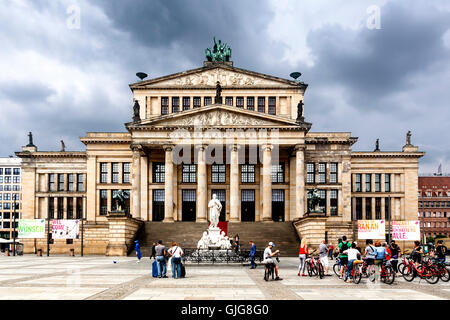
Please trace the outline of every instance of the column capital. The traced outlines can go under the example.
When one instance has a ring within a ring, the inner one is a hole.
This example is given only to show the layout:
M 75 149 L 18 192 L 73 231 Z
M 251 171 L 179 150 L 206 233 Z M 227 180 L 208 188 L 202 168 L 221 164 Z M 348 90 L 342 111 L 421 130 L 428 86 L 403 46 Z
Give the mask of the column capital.
M 165 151 L 172 151 L 174 147 L 174 145 L 172 144 L 165 144 L 167 145 L 163 145 L 164 152 Z
M 295 145 L 294 148 L 295 151 L 304 151 L 306 148 L 307 147 L 303 144 L 297 144 L 299 145 Z
M 272 144 L 262 144 L 261 147 L 264 151 L 272 151 L 274 147 L 273 146 Z
M 140 144 L 131 144 L 130 147 L 134 154 L 135 153 L 139 153 L 140 155 L 144 155 L 144 153 L 143 146 Z

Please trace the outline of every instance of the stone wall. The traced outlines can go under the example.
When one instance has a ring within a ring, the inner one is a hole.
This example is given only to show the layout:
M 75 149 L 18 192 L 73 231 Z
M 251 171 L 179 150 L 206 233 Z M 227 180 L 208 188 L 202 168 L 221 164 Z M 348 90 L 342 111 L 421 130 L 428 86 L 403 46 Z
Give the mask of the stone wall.
M 126 256 L 129 248 L 130 248 L 134 245 L 133 241 L 137 232 L 142 224 L 142 221 L 119 214 L 117 215 L 112 214 L 108 215 L 109 229 L 109 240 L 108 244 L 106 248 L 106 256 Z

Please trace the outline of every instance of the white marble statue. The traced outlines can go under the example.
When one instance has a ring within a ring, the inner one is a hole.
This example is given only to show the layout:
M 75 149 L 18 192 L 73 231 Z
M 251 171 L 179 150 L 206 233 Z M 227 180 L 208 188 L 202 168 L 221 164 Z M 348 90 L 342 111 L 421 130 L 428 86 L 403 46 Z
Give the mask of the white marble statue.
M 216 198 L 216 194 L 213 194 L 213 196 L 212 200 L 210 200 L 208 204 L 208 208 L 210 209 L 210 228 L 217 228 L 219 221 L 220 214 L 222 207 L 221 202 Z
M 197 248 L 200 249 L 208 249 L 208 246 L 210 241 L 209 236 L 207 231 L 206 230 L 203 234 L 202 238 L 198 241 Z

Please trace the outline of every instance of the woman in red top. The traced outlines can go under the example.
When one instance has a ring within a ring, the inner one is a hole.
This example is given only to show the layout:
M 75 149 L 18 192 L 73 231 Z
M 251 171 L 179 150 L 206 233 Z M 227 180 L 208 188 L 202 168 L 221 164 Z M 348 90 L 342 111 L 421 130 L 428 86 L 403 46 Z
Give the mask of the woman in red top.
M 387 243 L 385 241 L 384 246 L 386 250 L 385 258 L 386 260 L 390 260 L 392 255 L 391 252 L 391 251 Z
M 301 272 L 302 274 L 302 276 L 306 276 L 304 272 L 305 270 L 305 264 L 308 253 L 307 239 L 306 238 L 302 238 L 300 247 L 299 252 L 299 256 L 300 262 L 298 271 L 298 275 L 299 277 Z

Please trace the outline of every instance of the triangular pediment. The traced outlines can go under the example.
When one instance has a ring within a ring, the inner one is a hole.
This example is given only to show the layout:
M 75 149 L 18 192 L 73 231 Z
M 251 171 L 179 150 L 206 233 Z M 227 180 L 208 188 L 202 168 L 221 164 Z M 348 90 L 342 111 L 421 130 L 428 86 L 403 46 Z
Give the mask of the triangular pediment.
M 136 83 L 130 85 L 130 89 L 161 88 L 198 87 L 215 87 L 218 80 L 223 87 L 290 87 L 294 88 L 305 87 L 308 85 L 281 78 L 234 67 L 224 64 L 217 64 L 211 66 L 194 69 L 183 72 Z
M 179 128 L 186 127 L 229 128 L 250 128 L 248 127 L 261 128 L 267 127 L 276 128 L 288 127 L 293 128 L 309 128 L 310 124 L 306 123 L 297 124 L 294 120 L 278 116 L 270 115 L 226 105 L 217 104 L 162 116 L 156 118 L 143 120 L 137 123 L 132 123 L 128 124 L 129 128 L 149 127 L 160 128 L 164 128 L 175 127 Z

